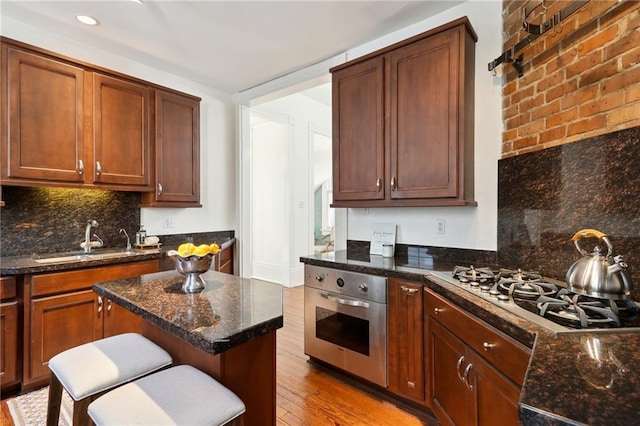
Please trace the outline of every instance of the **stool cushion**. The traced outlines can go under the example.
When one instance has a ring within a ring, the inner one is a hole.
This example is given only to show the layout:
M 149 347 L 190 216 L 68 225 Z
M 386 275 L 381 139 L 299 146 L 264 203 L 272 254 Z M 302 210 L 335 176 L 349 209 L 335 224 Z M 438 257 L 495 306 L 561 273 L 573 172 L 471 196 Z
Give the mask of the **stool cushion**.
M 97 426 L 107 425 L 224 425 L 245 412 L 245 405 L 235 394 L 211 377 L 191 366 L 181 365 L 164 370 L 127 384 L 103 395 L 89 404 L 88 413 Z
M 55 375 L 72 398 L 77 401 L 133 380 L 171 364 L 173 359 L 166 351 L 148 339 L 136 333 L 127 333 L 106 338 L 69 349 L 51 358 L 48 365 L 50 369 Z

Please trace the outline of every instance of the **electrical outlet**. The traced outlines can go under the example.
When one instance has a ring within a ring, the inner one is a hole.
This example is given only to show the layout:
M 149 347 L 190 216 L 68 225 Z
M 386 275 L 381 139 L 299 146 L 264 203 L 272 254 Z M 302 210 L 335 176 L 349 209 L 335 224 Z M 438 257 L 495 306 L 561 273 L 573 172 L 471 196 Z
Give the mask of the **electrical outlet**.
M 446 225 L 446 223 L 444 219 L 437 219 L 436 222 L 436 234 L 441 235 L 445 235 Z
M 174 228 L 175 226 L 175 221 L 173 217 L 166 217 L 164 221 L 164 228 Z

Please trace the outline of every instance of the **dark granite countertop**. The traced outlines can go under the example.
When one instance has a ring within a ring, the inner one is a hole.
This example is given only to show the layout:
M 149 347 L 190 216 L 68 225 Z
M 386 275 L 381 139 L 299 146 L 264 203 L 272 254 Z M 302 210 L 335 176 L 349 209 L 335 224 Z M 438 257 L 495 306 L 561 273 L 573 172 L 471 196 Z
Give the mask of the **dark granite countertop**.
M 217 354 L 261 335 L 274 331 L 283 326 L 282 287 L 278 285 L 256 280 L 246 279 L 232 275 L 211 271 L 201 275 L 206 282 L 206 288 L 199 293 L 185 294 L 181 288 L 186 278 L 173 270 L 135 277 L 95 283 L 92 289 L 97 293 L 111 300 L 164 330 L 182 339 L 209 354 Z
M 119 257 L 113 257 L 105 259 L 84 259 L 75 261 L 71 261 L 44 263 L 39 263 L 34 259 L 48 257 L 45 253 L 34 255 L 13 256 L 0 258 L 0 273 L 2 276 L 52 272 L 109 265 L 114 264 L 163 258 L 168 250 L 177 248 L 177 244 L 165 245 L 158 249 L 133 250 L 130 255 Z M 221 250 L 227 247 L 235 242 L 235 237 L 221 242 L 220 246 Z M 92 252 L 95 254 L 118 251 L 117 249 L 96 249 Z M 63 254 L 83 254 L 79 251 L 73 252 L 52 254 L 51 257 Z
M 453 261 L 442 261 L 425 257 L 408 257 L 384 258 L 363 253 L 354 253 L 344 250 L 333 253 L 319 254 L 301 257 L 302 263 L 364 273 L 422 281 L 425 285 L 474 315 L 504 332 L 532 349 L 531 359 L 520 397 L 520 417 L 523 425 L 586 425 L 637 424 L 640 418 L 640 358 L 640 333 L 617 332 L 613 333 L 584 332 L 557 335 L 515 315 L 433 275 L 430 271 L 451 271 L 457 263 Z M 589 353 L 603 360 L 600 369 Z

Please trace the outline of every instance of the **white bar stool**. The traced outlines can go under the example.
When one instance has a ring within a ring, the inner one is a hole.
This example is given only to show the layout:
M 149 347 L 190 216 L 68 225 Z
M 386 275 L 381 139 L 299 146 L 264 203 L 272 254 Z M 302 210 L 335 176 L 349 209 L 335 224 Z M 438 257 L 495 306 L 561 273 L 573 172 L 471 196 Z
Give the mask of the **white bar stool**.
M 148 339 L 136 333 L 127 333 L 106 338 L 69 349 L 50 358 L 48 366 L 51 371 L 47 417 L 47 426 L 58 426 L 63 387 L 74 400 L 73 415 L 73 425 L 90 425 L 90 419 L 87 413 L 87 409 L 91 401 L 107 391 L 172 364 L 172 358 L 166 351 Z
M 243 421 L 241 416 L 245 411 L 245 405 L 234 393 L 208 375 L 189 365 L 181 365 L 163 370 L 140 379 L 113 390 L 96 399 L 89 405 L 88 414 L 97 426 L 130 425 L 187 425 L 191 426 L 202 425 L 242 425 Z

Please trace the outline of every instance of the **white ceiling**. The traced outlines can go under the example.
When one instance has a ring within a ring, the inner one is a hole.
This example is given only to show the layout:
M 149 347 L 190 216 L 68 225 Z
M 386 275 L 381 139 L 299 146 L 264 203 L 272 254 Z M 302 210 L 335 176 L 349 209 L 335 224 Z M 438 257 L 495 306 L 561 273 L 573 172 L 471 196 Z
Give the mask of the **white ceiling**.
M 379 1 L 239 1 L 144 0 L 142 5 L 130 0 L 33 1 L 29 0 L 0 0 L 0 15 L 75 39 L 100 49 L 207 85 L 230 94 L 238 93 L 334 56 L 349 49 L 441 12 L 467 0 Z M 79 13 L 91 15 L 101 21 L 99 26 L 91 27 L 78 23 L 73 17 Z

